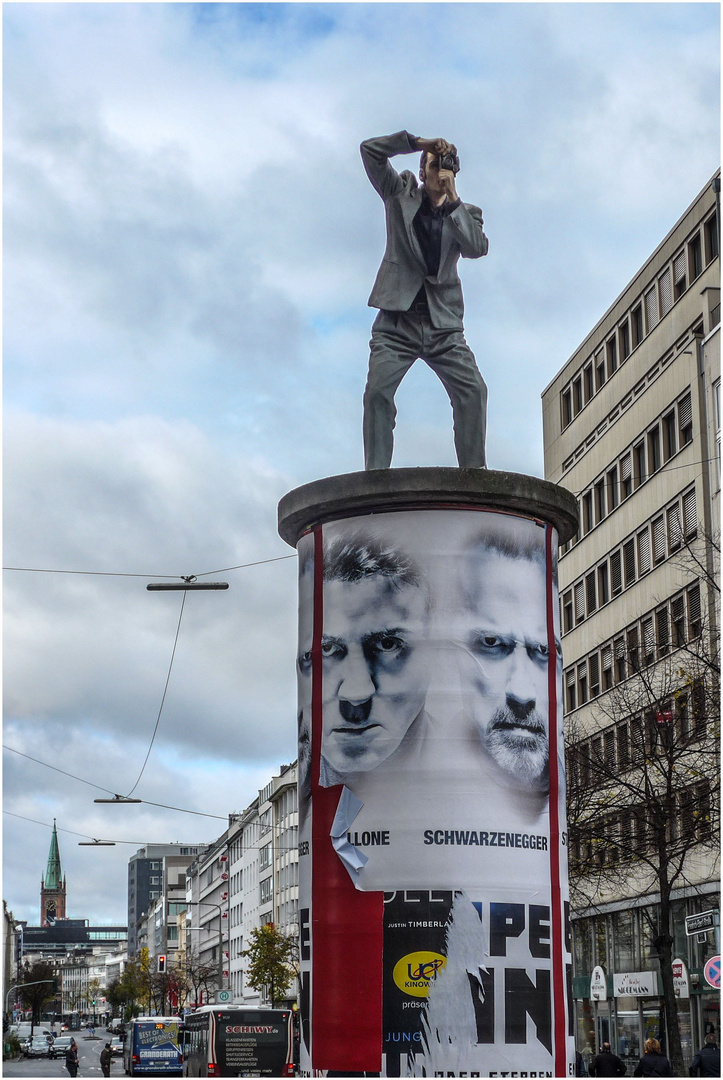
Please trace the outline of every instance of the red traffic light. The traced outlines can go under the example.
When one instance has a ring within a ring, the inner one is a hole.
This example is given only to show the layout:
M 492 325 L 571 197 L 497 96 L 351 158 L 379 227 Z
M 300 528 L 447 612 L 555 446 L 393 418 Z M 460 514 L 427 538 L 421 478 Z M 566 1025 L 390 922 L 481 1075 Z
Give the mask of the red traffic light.
M 166 955 L 158 955 L 157 960 L 157 969 L 158 973 L 165 973 L 166 969 Z

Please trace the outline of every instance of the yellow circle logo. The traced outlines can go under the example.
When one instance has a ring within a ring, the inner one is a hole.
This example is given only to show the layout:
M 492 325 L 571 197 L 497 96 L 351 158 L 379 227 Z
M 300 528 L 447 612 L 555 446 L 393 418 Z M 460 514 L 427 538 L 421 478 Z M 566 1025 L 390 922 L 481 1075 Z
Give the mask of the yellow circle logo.
M 430 985 L 436 978 L 438 974 L 446 965 L 446 958 L 437 953 L 425 951 L 421 951 L 408 954 L 398 961 L 393 970 L 393 978 L 396 985 L 405 994 L 415 997 L 424 997 L 428 995 Z

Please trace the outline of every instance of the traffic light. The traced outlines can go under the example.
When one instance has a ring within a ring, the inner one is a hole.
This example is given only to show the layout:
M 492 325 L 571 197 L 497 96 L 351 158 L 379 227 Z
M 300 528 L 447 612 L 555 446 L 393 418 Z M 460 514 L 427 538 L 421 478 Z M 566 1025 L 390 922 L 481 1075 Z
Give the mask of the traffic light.
M 157 969 L 158 973 L 166 973 L 166 955 L 158 955 L 157 960 Z

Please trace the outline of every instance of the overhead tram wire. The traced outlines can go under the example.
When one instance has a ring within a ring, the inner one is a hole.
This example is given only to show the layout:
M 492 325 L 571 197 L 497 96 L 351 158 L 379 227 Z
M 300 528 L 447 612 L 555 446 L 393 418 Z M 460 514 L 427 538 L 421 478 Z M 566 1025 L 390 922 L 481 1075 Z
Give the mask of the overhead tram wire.
M 149 841 L 146 839 L 141 841 L 119 840 L 102 841 L 85 834 L 64 828 L 56 825 L 57 831 L 76 836 L 89 837 L 90 843 L 79 843 L 79 846 L 106 846 L 127 845 L 141 847 L 148 845 Z M 36 824 L 49 829 L 54 827 L 48 823 L 3 809 L 3 814 L 20 820 Z M 278 851 L 292 851 L 297 849 L 298 845 L 278 845 Z M 261 846 L 261 840 L 246 845 L 246 851 Z M 197 846 L 205 846 L 201 844 Z
M 110 794 L 114 794 L 111 790 L 93 783 L 41 760 L 26 754 L 6 744 L 2 744 L 3 748 L 18 755 L 77 781 L 107 792 Z M 148 805 L 158 808 L 167 809 L 178 812 L 220 820 L 227 821 L 229 815 L 220 815 L 197 811 L 186 808 L 181 808 L 167 804 L 163 804 L 140 798 L 138 802 L 144 805 Z M 287 827 L 274 823 L 263 826 L 265 829 L 282 831 Z
M 41 760 L 26 754 L 4 743 L 3 748 L 18 755 L 75 780 L 102 791 L 107 791 L 109 795 L 116 795 L 112 790 L 93 783 Z M 169 810 L 226 821 L 228 815 L 217 815 L 150 801 L 150 800 L 138 799 L 139 803 Z
M 154 578 L 162 578 L 171 581 L 182 581 L 189 577 L 206 577 L 212 574 L 223 573 L 285 560 L 297 557 L 296 552 L 292 554 L 265 559 L 188 576 L 180 575 L 119 572 L 106 572 L 83 570 L 70 570 L 50 568 L 36 568 L 12 566 L 4 566 L 2 570 L 30 573 L 59 574 L 82 576 L 121 577 L 149 579 Z

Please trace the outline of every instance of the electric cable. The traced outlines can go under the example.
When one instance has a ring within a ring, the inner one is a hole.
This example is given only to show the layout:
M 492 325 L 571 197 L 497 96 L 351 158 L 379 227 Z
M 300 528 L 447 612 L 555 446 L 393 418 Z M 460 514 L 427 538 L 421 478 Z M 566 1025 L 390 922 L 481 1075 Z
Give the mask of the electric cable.
M 136 788 L 142 777 L 148 761 L 153 746 L 160 722 L 161 716 L 167 693 L 177 647 L 186 599 L 187 594 L 185 591 L 182 595 L 182 602 L 169 667 L 162 697 L 153 733 L 147 753 L 144 762 L 137 779 L 130 791 L 126 793 L 126 798 L 130 796 Z
M 12 566 L 1 567 L 5 571 L 10 571 L 45 574 L 59 574 L 83 576 L 123 577 L 144 579 L 153 578 L 162 578 L 172 580 L 183 580 L 187 577 L 200 577 L 281 561 L 297 557 L 296 553 L 265 559 L 212 571 L 203 572 L 199 574 L 190 575 L 149 574 L 122 572 L 107 572 L 57 569 L 53 568 L 35 568 Z

